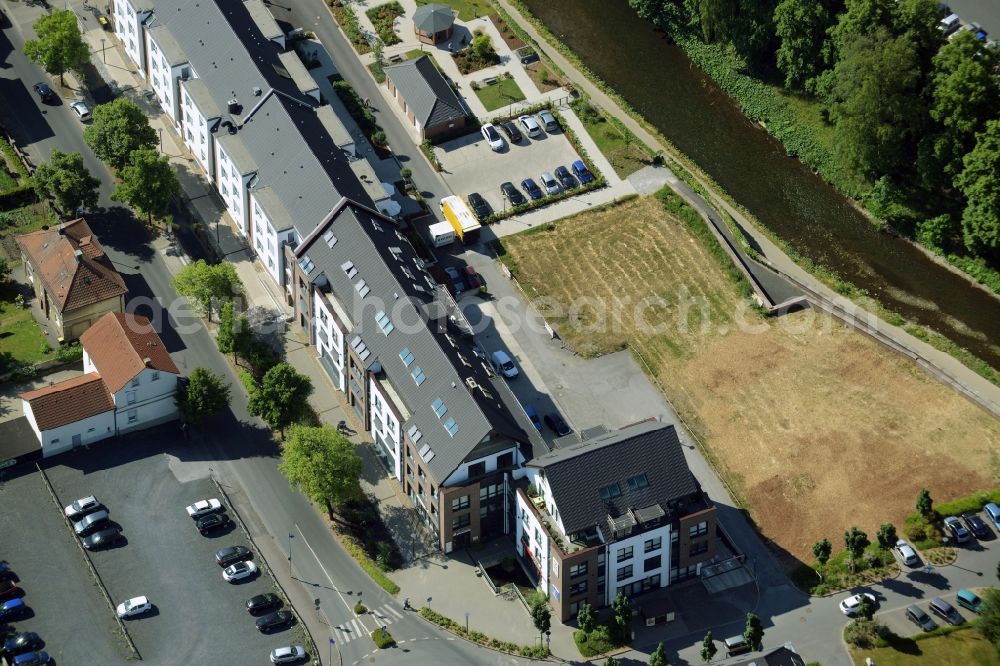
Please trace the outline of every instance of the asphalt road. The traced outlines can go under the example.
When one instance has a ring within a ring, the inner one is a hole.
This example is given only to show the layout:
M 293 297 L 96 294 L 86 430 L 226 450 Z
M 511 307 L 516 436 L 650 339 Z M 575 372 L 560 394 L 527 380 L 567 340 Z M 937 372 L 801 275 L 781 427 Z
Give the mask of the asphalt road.
M 160 334 L 184 374 L 199 366 L 228 377 L 234 387 L 231 410 L 205 425 L 179 464 L 188 464 L 196 475 L 213 473 L 228 489 L 266 557 L 275 564 L 275 572 L 315 637 L 325 664 L 331 651 L 335 663 L 353 663 L 375 649 L 370 639 L 355 640 L 344 646 L 328 646 L 333 627 L 355 616 L 351 610 L 359 595 L 370 608 L 391 604 L 400 611 L 402 606 L 369 579 L 335 540 L 323 518 L 303 496 L 293 491 L 277 469 L 279 451 L 267 431 L 246 410 L 246 397 L 237 378 L 203 326 L 176 295 L 164 257 L 152 250 L 144 228 L 129 212 L 110 200 L 112 174 L 92 153 L 82 139 L 82 125 L 65 105 L 51 107 L 40 104 L 29 87 L 48 78 L 21 54 L 23 40 L 31 37 L 30 24 L 42 10 L 18 4 L 12 14 L 9 4 L 4 8 L 15 24 L 0 35 L 0 112 L 1 120 L 35 159 L 47 157 L 54 148 L 81 153 L 90 171 L 102 180 L 99 210 L 87 215 L 107 252 L 125 278 L 130 291 L 128 308 L 162 323 Z M 397 641 L 404 642 L 399 649 L 378 652 L 377 663 L 412 662 L 414 657 L 444 665 L 528 663 L 457 640 L 407 613 L 388 627 Z M 414 179 L 425 191 L 425 198 L 434 199 L 449 194 L 441 181 L 420 155 L 398 120 L 387 113 L 380 118 L 392 146 L 402 147 L 400 159 L 414 171 Z M 353 83 L 361 80 L 360 95 L 374 97 L 377 92 L 351 51 L 348 59 L 336 46 L 345 44 L 321 3 L 308 3 L 302 14 L 325 18 L 319 27 L 308 23 L 333 50 L 334 56 L 344 61 L 345 77 Z M 290 532 L 295 535 L 291 578 L 286 567 Z

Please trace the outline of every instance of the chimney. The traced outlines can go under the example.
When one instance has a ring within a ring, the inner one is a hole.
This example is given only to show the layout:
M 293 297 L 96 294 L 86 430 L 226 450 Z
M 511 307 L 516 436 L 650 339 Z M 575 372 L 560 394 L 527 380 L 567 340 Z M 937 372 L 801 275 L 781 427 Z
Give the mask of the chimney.
M 143 360 L 145 367 L 152 367 L 152 359 L 149 357 L 145 357 Z
M 82 250 L 78 249 L 77 248 L 74 252 L 74 256 L 77 263 L 80 263 L 82 259 L 83 255 L 83 254 Z
M 228 109 L 229 113 L 234 115 L 239 113 L 241 108 L 238 99 L 233 98 L 228 101 Z

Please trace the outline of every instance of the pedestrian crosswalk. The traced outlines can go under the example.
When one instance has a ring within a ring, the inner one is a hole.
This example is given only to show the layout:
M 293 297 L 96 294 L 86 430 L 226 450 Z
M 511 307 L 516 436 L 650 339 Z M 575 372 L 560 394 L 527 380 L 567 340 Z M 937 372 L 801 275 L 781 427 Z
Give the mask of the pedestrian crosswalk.
M 387 604 L 378 608 L 370 609 L 367 614 L 355 617 L 338 624 L 334 628 L 337 641 L 342 645 L 361 638 L 367 637 L 380 626 L 386 626 L 403 617 L 402 612 Z

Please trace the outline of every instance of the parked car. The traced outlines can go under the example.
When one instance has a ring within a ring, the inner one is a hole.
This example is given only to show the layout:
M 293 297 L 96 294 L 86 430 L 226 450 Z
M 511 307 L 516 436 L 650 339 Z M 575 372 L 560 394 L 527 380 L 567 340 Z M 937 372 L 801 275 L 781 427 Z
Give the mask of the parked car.
M 753 648 L 742 635 L 738 635 L 724 639 L 725 656 L 728 657 L 751 652 Z
M 527 178 L 521 181 L 521 186 L 533 200 L 539 200 L 543 198 L 544 194 L 541 189 L 532 178 Z
M 559 123 L 552 113 L 548 109 L 543 109 L 538 113 L 538 117 L 542 125 L 547 133 L 553 133 L 559 131 L 561 128 Z
M 504 146 L 504 141 L 492 123 L 486 123 L 481 128 L 481 133 L 486 140 L 489 146 L 493 151 L 497 152 L 502 150 Z
M 524 205 L 527 201 L 522 193 L 515 188 L 515 186 L 510 182 L 508 181 L 501 184 L 500 188 L 503 195 L 511 204 L 513 206 Z
M 50 656 L 44 651 L 36 651 L 34 652 L 29 652 L 18 655 L 11 662 L 12 666 L 43 666 L 50 663 Z
M 492 210 L 490 206 L 480 194 L 474 192 L 468 195 L 467 199 L 470 207 L 478 219 L 482 221 L 492 214 Z
M 554 173 L 555 177 L 559 180 L 563 188 L 567 190 L 574 189 L 577 185 L 577 181 L 565 166 L 560 165 L 555 168 Z
M 972 534 L 978 539 L 985 539 L 992 535 L 984 520 L 976 512 L 965 512 L 962 516 L 965 525 Z
M 223 570 L 223 579 L 229 582 L 233 582 L 250 578 L 256 574 L 258 570 L 256 564 L 251 561 L 243 561 L 231 565 Z
M 560 193 L 562 188 L 557 180 L 548 172 L 543 172 L 540 177 L 541 183 L 542 186 L 549 195 L 555 195 Z
M 82 545 L 88 550 L 98 550 L 119 543 L 122 538 L 120 527 L 109 527 L 100 530 L 86 537 L 82 541 Z
M 101 510 L 96 512 L 86 515 L 74 524 L 74 530 L 77 535 L 83 537 L 89 534 L 105 527 L 109 521 L 109 513 L 105 510 Z
M 998 531 L 1000 531 L 1000 506 L 991 502 L 984 505 L 983 510 L 989 520 Z
M 586 184 L 594 181 L 595 179 L 593 175 L 582 160 L 577 160 L 572 163 L 571 167 L 574 174 L 581 184 Z
M 514 122 L 508 120 L 501 123 L 500 126 L 504 133 L 511 143 L 518 143 L 523 140 L 523 136 Z
M 281 628 L 285 628 L 294 624 L 294 615 L 289 611 L 282 610 L 269 613 L 257 619 L 255 624 L 258 631 L 265 633 Z
M 250 598 L 246 603 L 246 609 L 251 615 L 255 615 L 280 608 L 282 604 L 282 599 L 273 593 L 264 593 Z
M 20 596 L 21 591 L 17 584 L 13 581 L 9 579 L 0 580 L 0 601 L 8 600 Z
M 296 663 L 304 660 L 309 657 L 302 646 L 287 646 L 274 649 L 269 656 L 272 664 L 283 664 Z
M 66 517 L 73 521 L 78 520 L 87 514 L 95 511 L 101 508 L 101 504 L 95 496 L 87 496 L 74 501 L 64 509 Z
M 121 603 L 117 606 L 116 611 L 119 618 L 127 618 L 139 616 L 151 610 L 152 606 L 147 597 L 143 596 L 138 596 Z
M 0 561 L 0 580 L 14 577 L 14 574 L 7 563 L 1 560 Z
M 980 597 L 969 590 L 963 588 L 959 590 L 956 596 L 956 601 L 958 605 L 968 609 L 978 614 L 982 614 L 982 601 Z
M 13 655 L 20 654 L 27 651 L 37 649 L 42 646 L 42 641 L 39 635 L 34 632 L 21 632 L 6 639 L 3 644 L 3 649 L 6 654 Z
M 218 499 L 212 498 L 198 501 L 193 504 L 186 507 L 186 511 L 189 516 L 193 518 L 198 518 L 205 515 L 219 510 L 222 508 L 222 504 Z
M 88 122 L 91 118 L 91 112 L 87 105 L 81 100 L 75 100 L 70 103 L 71 109 L 75 112 L 81 122 Z
M 847 598 L 840 602 L 839 607 L 843 614 L 849 617 L 852 617 L 856 615 L 860 606 L 862 598 L 866 597 L 872 601 L 877 606 L 877 599 L 873 594 L 867 593 L 863 593 L 861 594 L 857 594 Z
M 217 551 L 215 555 L 215 560 L 219 566 L 226 567 L 241 561 L 253 559 L 253 552 L 247 547 L 241 545 L 237 545 L 224 548 Z
M 198 519 L 196 526 L 200 534 L 206 535 L 214 531 L 228 527 L 230 523 L 229 517 L 223 513 L 212 513 L 204 516 Z
M 501 350 L 492 353 L 491 360 L 494 369 L 508 379 L 512 379 L 517 377 L 519 372 L 517 367 L 507 353 Z
M 931 601 L 929 605 L 931 612 L 940 617 L 950 624 L 956 626 L 962 624 L 965 620 L 957 610 L 950 604 L 939 597 L 935 597 Z
M 919 562 L 919 558 L 913 548 L 904 540 L 900 539 L 896 543 L 894 548 L 903 562 L 908 566 L 916 566 Z
M 453 287 L 454 293 L 456 296 L 462 293 L 466 290 L 466 286 L 457 268 L 450 266 L 446 266 L 444 269 Z
M 905 614 L 907 618 L 919 627 L 926 632 L 934 630 L 938 627 L 937 623 L 924 611 L 918 605 L 912 605 L 906 608 Z
M 523 407 L 525 412 L 532 424 L 538 431 L 542 430 L 543 426 L 542 422 L 534 406 L 527 402 Z
M 965 543 L 969 541 L 971 537 L 970 533 L 959 520 L 959 519 L 953 516 L 947 516 L 943 521 L 946 529 L 955 540 L 959 544 Z
M 485 282 L 472 266 L 466 266 L 463 273 L 464 280 L 468 288 L 468 289 L 478 291 L 485 286 Z
M 529 137 L 538 137 L 542 135 L 542 131 L 540 126 L 536 120 L 530 115 L 522 115 L 517 119 L 521 126 Z
M 33 88 L 43 102 L 50 102 L 55 100 L 56 96 L 54 92 L 48 84 L 43 82 L 34 84 Z
M 7 622 L 24 616 L 27 611 L 27 607 L 21 598 L 15 598 L 0 604 L 0 622 Z
M 545 414 L 544 422 L 557 436 L 561 437 L 570 434 L 572 430 L 560 414 L 556 412 Z

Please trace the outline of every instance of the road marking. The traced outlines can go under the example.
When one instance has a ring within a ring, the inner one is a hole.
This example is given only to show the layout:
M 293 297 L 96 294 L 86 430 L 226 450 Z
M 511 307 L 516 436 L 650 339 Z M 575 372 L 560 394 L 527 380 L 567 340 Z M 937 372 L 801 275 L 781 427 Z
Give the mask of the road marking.
M 382 607 L 383 611 L 387 611 L 390 614 L 394 615 L 398 619 L 402 619 L 403 616 L 401 612 L 398 611 L 390 605 L 388 604 Z
M 303 542 L 319 565 L 330 584 L 332 588 L 337 594 L 347 610 L 352 610 L 352 605 L 348 604 L 348 603 L 323 564 L 307 540 L 301 528 L 296 523 L 295 525 L 294 525 Z

